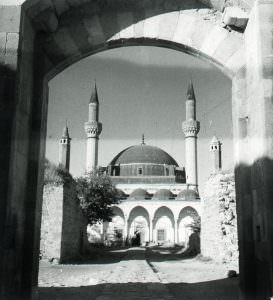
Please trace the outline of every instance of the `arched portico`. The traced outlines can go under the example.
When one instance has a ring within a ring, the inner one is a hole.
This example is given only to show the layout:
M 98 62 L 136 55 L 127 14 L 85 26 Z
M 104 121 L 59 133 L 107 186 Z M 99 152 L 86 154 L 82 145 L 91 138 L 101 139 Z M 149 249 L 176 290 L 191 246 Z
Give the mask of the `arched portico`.
M 211 23 L 218 19 L 204 21 L 203 16 L 193 16 L 200 9 L 213 6 L 221 10 L 225 1 L 219 0 L 201 1 L 205 5 L 196 7 L 196 1 L 162 1 L 145 3 L 141 1 L 127 3 L 84 1 L 26 1 L 13 2 L 13 6 L 3 6 L 0 19 L 7 22 L 0 22 L 1 42 L 3 41 L 5 51 L 0 53 L 1 59 L 0 71 L 1 87 L 1 128 L 3 148 L 1 152 L 1 183 L 0 226 L 1 262 L 1 290 L 4 298 L 14 294 L 30 298 L 31 290 L 37 283 L 37 266 L 38 262 L 40 222 L 47 107 L 47 80 L 74 62 L 90 54 L 118 46 L 153 41 L 154 45 L 168 47 L 195 55 L 215 64 L 233 79 L 233 128 L 235 144 L 236 178 L 237 197 L 239 202 L 238 209 L 241 288 L 246 299 L 265 299 L 271 296 L 272 278 L 272 252 L 272 184 L 272 160 L 273 156 L 272 143 L 273 132 L 272 119 L 273 102 L 272 83 L 272 21 L 273 1 L 234 1 L 238 6 L 245 2 L 248 9 L 252 9 L 248 25 L 244 35 L 236 32 L 229 32 L 217 25 Z M 266 280 L 261 283 L 258 277 L 261 272 Z M 12 284 L 14 278 L 18 278 L 16 285 Z
M 175 225 L 174 215 L 172 211 L 169 207 L 165 206 L 161 206 L 155 211 L 154 216 L 152 221 L 153 227 L 153 233 L 152 240 L 156 242 L 157 243 L 163 243 L 167 242 L 171 243 L 175 243 L 175 238 L 177 230 L 177 229 Z
M 192 225 L 198 220 L 199 216 L 197 212 L 194 208 L 190 206 L 187 206 L 180 210 L 179 216 L 177 221 L 178 233 L 178 242 L 187 245 L 190 235 L 194 232 L 193 229 Z
M 138 205 L 131 209 L 130 213 L 128 217 L 128 232 L 126 236 L 127 239 L 127 237 L 132 238 L 136 233 L 141 235 L 140 236 L 140 244 L 144 244 L 144 242 L 148 242 L 150 233 L 149 232 L 149 226 L 150 222 L 149 213 L 143 206 Z
M 111 222 L 103 224 L 104 230 L 103 230 L 104 232 L 109 234 L 109 232 L 112 234 L 121 234 L 123 238 L 125 235 L 125 217 L 123 212 L 121 208 L 115 205 L 116 206 L 112 206 L 113 217 Z

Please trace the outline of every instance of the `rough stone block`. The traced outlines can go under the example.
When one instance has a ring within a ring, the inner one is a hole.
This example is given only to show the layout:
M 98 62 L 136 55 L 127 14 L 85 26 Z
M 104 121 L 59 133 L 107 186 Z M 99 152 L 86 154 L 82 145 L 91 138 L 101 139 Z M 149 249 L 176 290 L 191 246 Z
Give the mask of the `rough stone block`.
M 218 26 L 214 26 L 210 31 L 211 32 L 208 32 L 204 41 L 200 48 L 201 51 L 208 55 L 212 55 L 215 51 L 219 45 L 228 35 L 228 31 Z
M 118 12 L 117 16 L 118 26 L 119 24 L 120 37 L 123 38 L 130 38 L 134 35 L 133 30 L 133 24 L 134 22 L 133 17 L 133 13 L 131 12 Z
M 9 66 L 11 69 L 16 70 L 17 68 L 17 63 L 18 57 L 17 53 L 18 53 L 19 34 L 15 33 L 8 33 L 7 36 L 6 46 L 5 59 L 5 65 Z
M 159 28 L 160 16 L 154 16 L 149 18 L 144 21 L 144 29 L 143 36 L 149 38 L 157 38 L 159 33 Z
M 163 14 L 160 16 L 159 32 L 158 38 L 165 40 L 172 40 L 172 38 L 176 29 L 180 13 L 177 11 L 174 12 Z
M 200 49 L 201 46 L 206 38 L 207 34 L 214 28 L 213 22 L 212 24 L 210 21 L 201 20 L 197 20 L 195 24 L 195 30 L 192 34 L 192 44 L 194 48 Z
M 6 50 L 7 36 L 8 35 L 4 32 L 0 32 L 0 58 L 2 61 L 3 62 L 4 62 L 4 58 Z
M 238 249 L 236 221 L 236 205 L 230 206 L 230 196 L 234 191 L 235 187 L 232 183 L 235 179 L 229 174 L 216 174 L 209 179 L 205 187 L 201 223 L 201 253 L 205 256 L 209 256 L 218 261 L 223 262 L 223 261 L 237 264 L 238 260 Z
M 224 65 L 226 64 L 226 63 L 230 58 L 237 50 L 238 49 L 238 45 L 242 45 L 243 43 L 241 36 L 242 35 L 235 35 L 229 36 L 229 38 L 224 39 L 221 43 L 217 48 L 213 54 L 213 57 Z
M 143 37 L 144 33 L 144 22 L 142 21 L 138 22 L 134 25 L 134 28 L 135 38 L 139 38 Z
M 190 15 L 184 14 L 181 11 L 180 13 L 177 26 L 173 37 L 173 41 L 177 43 L 180 43 L 191 46 L 192 44 L 192 33 L 194 32 L 195 28 L 195 26 L 196 18 Z
M 105 38 L 103 28 L 101 24 L 100 19 L 97 15 L 95 15 L 91 18 L 84 18 L 83 22 L 84 22 L 85 27 L 87 30 L 89 34 L 89 38 L 88 39 L 91 44 L 96 45 L 104 42 L 105 40 Z
M 5 6 L 0 4 L 0 32 L 19 32 L 20 23 L 21 13 L 21 6 Z

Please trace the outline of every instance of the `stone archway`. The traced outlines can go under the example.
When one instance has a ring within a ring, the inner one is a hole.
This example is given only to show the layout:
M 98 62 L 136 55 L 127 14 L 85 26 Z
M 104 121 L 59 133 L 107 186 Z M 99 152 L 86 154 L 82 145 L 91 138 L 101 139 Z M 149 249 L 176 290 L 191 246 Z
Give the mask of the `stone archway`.
M 175 242 L 176 231 L 174 215 L 170 208 L 169 208 L 165 206 L 161 206 L 154 212 L 153 223 L 153 241 L 160 244 L 163 243 L 170 243 L 174 244 Z
M 15 0 L 11 6 L 1 6 L 0 38 L 5 50 L 0 52 L 1 60 L 0 66 L 1 124 L 2 141 L 4 146 L 1 152 L 1 177 L 0 190 L 2 198 L 0 206 L 0 244 L 5 246 L 1 248 L 0 277 L 2 296 L 17 294 L 29 298 L 33 286 L 37 285 L 37 272 L 41 211 L 43 163 L 45 144 L 47 105 L 47 81 L 66 67 L 87 55 L 113 47 L 151 43 L 156 46 L 167 47 L 192 54 L 213 63 L 231 77 L 233 85 L 233 123 L 236 169 L 236 190 L 239 203 L 238 212 L 241 286 L 243 294 L 248 299 L 256 298 L 265 299 L 271 296 L 273 239 L 271 222 L 272 218 L 272 166 L 273 152 L 272 148 L 273 122 L 271 113 L 273 109 L 272 74 L 272 20 L 273 2 L 260 0 L 252 1 L 229 1 L 229 5 L 245 6 L 250 12 L 249 21 L 244 35 L 233 31 L 229 32 L 219 26 L 216 19 L 202 20 L 202 9 L 213 7 L 222 10 L 226 2 L 222 0 L 184 1 L 175 0 L 171 1 L 145 2 L 141 1 L 128 3 L 84 1 L 51 1 Z M 13 284 L 13 277 L 18 279 L 16 285 Z M 257 201 L 260 205 L 254 206 Z
M 140 245 L 145 245 L 146 242 L 149 242 L 149 235 L 150 237 L 149 228 L 150 220 L 148 211 L 142 206 L 134 206 L 130 211 L 128 218 L 128 236 L 132 241 L 137 237 L 140 241 L 136 243 Z
M 112 208 L 113 214 L 112 221 L 107 224 L 105 229 L 107 233 L 108 237 L 110 235 L 112 235 L 112 239 L 116 242 L 121 244 L 125 238 L 126 237 L 125 222 L 126 222 L 125 217 L 123 210 L 119 207 L 117 206 L 113 206 Z
M 193 229 L 192 225 L 197 221 L 199 216 L 196 210 L 190 206 L 186 206 L 180 211 L 177 223 L 178 231 L 178 243 L 182 243 L 186 246 L 187 246 L 189 239 L 190 235 L 194 232 Z

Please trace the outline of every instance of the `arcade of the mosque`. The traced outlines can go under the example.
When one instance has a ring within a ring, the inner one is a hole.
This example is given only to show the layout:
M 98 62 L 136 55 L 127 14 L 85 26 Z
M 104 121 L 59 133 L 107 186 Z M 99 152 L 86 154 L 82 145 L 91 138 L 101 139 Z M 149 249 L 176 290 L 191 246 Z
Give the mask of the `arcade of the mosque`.
M 120 204 L 112 206 L 114 215 L 111 222 L 93 225 L 88 227 L 89 242 L 93 242 L 109 244 L 118 239 L 130 243 L 135 243 L 139 245 L 156 244 L 187 244 L 190 236 L 194 231 L 201 214 L 201 203 L 198 191 L 197 136 L 200 129 L 200 123 L 196 119 L 196 99 L 192 82 L 189 82 L 185 100 L 186 112 L 186 119 L 182 124 L 182 130 L 185 136 L 185 167 L 179 166 L 174 158 L 160 148 L 148 144 L 145 140 L 143 135 L 140 143 L 126 148 L 115 156 L 107 167 L 100 168 L 104 173 L 111 177 L 112 182 L 121 193 Z M 90 172 L 97 168 L 98 158 L 98 148 L 99 136 L 102 130 L 102 125 L 99 121 L 99 100 L 96 85 L 89 101 L 89 117 L 84 126 L 87 137 L 86 166 L 86 171 Z M 70 139 L 66 125 L 60 144 L 59 160 L 63 167 L 69 169 L 70 149 Z M 216 171 L 221 168 L 221 142 L 214 136 L 209 146 L 212 158 L 212 170 Z

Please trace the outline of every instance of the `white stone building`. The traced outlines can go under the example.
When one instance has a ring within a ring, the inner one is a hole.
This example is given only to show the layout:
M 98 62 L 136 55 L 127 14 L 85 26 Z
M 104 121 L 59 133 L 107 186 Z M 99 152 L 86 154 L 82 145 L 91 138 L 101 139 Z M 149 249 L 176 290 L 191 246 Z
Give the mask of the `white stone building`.
M 183 122 L 182 127 L 185 137 L 186 169 L 178 166 L 177 162 L 167 153 L 160 148 L 144 144 L 144 135 L 141 144 L 129 147 L 118 154 L 104 170 L 111 177 L 113 182 L 123 195 L 120 204 L 113 207 L 114 215 L 112 222 L 105 224 L 98 230 L 98 225 L 89 229 L 89 233 L 94 240 L 106 241 L 118 239 L 123 241 L 135 239 L 139 244 L 152 243 L 182 243 L 186 244 L 193 230 L 191 226 L 198 218 L 200 214 L 200 200 L 198 192 L 197 159 L 197 135 L 199 131 L 200 125 L 196 118 L 196 101 L 192 82 L 190 82 L 187 93 L 186 104 L 186 121 Z M 102 126 L 99 122 L 99 103 L 96 87 L 89 102 L 89 120 L 84 124 L 87 136 L 87 153 L 86 170 L 90 171 L 97 167 L 98 153 L 98 141 Z
M 109 175 L 116 187 L 121 193 L 120 204 L 113 206 L 114 216 L 111 223 L 98 224 L 88 227 L 89 240 L 93 242 L 100 242 L 111 243 L 115 241 L 122 242 L 135 240 L 137 244 L 155 243 L 160 244 L 168 243 L 173 244 L 187 244 L 190 236 L 193 232 L 194 225 L 200 216 L 201 205 L 198 190 L 197 157 L 197 135 L 201 125 L 196 119 L 196 101 L 192 82 L 189 83 L 185 105 L 186 103 L 186 119 L 182 124 L 182 129 L 185 135 L 185 151 L 186 169 L 178 166 L 174 158 L 160 148 L 148 145 L 144 142 L 144 134 L 140 144 L 128 147 L 115 156 L 108 166 L 101 169 Z M 99 136 L 102 130 L 102 125 L 99 121 L 99 104 L 96 85 L 89 102 L 89 117 L 84 127 L 87 135 L 86 171 L 89 172 L 97 168 L 98 156 L 98 144 Z M 67 125 L 60 141 L 59 164 L 69 171 L 70 147 L 70 140 Z M 214 136 L 210 145 L 212 173 L 218 172 L 221 168 L 221 142 Z

